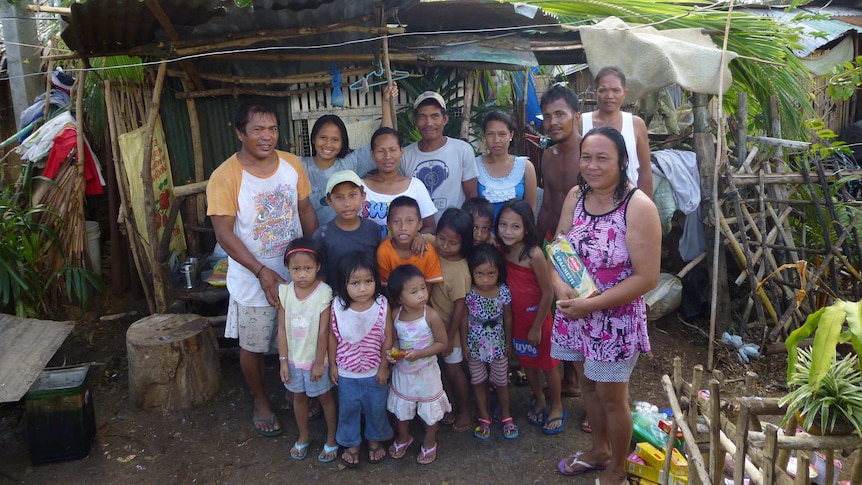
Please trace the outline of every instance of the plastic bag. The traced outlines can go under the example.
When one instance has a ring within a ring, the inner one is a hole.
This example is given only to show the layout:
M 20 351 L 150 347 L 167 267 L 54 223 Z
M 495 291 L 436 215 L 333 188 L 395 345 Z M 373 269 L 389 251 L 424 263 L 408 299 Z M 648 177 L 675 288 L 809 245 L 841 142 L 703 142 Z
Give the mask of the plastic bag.
M 676 310 L 680 305 L 682 294 L 682 281 L 673 274 L 665 273 L 661 273 L 657 286 L 644 295 L 644 300 L 647 306 L 647 317 L 648 321 L 655 321 Z
M 593 296 L 599 292 L 593 280 L 587 271 L 581 259 L 564 235 L 560 234 L 557 238 L 546 246 L 546 250 L 548 257 L 551 261 L 564 282 L 565 282 L 571 287 L 578 298 L 587 298 Z
M 633 424 L 633 438 L 636 442 L 645 441 L 651 444 L 659 450 L 663 450 L 667 443 L 668 435 L 659 428 L 659 421 L 667 418 L 667 414 L 660 412 L 657 407 L 646 402 L 635 402 L 635 408 L 632 412 Z

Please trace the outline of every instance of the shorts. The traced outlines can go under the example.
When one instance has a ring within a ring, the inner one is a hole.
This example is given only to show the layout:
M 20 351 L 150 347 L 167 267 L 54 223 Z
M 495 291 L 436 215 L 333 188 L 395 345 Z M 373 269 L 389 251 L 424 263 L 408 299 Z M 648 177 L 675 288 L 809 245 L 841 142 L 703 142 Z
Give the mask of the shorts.
M 595 382 L 608 383 L 618 383 L 629 382 L 631 374 L 637 362 L 640 352 L 635 352 L 633 356 L 628 360 L 611 362 L 607 361 L 584 360 L 584 375 L 589 379 Z
M 506 387 L 508 384 L 508 357 L 503 357 L 488 363 L 482 361 L 474 360 L 469 361 L 469 369 L 471 376 L 471 385 L 477 386 L 489 381 L 496 387 Z M 490 367 L 490 377 L 488 370 Z
M 283 384 L 287 390 L 293 393 L 304 393 L 311 398 L 319 396 L 329 391 L 333 386 L 329 376 L 329 367 L 325 366 L 323 375 L 316 381 L 311 381 L 311 370 L 298 369 L 294 365 L 289 363 L 288 366 L 290 378 L 290 383 Z
M 447 356 L 443 357 L 443 361 L 447 364 L 460 364 L 463 360 L 463 353 L 461 347 L 454 347 L 452 353 Z
M 240 348 L 254 353 L 266 353 L 276 348 L 277 340 L 277 309 L 269 306 L 255 307 L 242 305 L 231 298 L 229 304 L 228 312 L 225 327 L 225 338 L 239 338 Z

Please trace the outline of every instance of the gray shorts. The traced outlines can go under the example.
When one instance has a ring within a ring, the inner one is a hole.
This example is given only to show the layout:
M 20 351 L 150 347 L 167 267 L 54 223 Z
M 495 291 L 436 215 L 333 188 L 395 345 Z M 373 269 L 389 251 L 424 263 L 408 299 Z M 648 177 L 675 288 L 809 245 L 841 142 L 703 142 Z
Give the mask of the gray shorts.
M 265 353 L 275 350 L 277 342 L 277 309 L 269 306 L 261 307 L 244 306 L 231 299 L 229 305 L 226 323 L 226 338 L 237 338 L 230 334 L 231 329 L 236 329 L 240 347 L 245 350 L 256 353 Z
M 632 372 L 636 365 L 640 352 L 636 352 L 629 360 L 612 362 L 605 361 L 587 360 L 584 354 L 580 352 L 567 349 L 557 346 L 553 346 L 551 353 L 552 357 L 562 360 L 576 362 L 583 362 L 584 366 L 584 375 L 589 379 L 595 382 L 617 383 L 622 382 L 628 382 Z
M 293 364 L 288 364 L 291 383 L 285 383 L 284 385 L 287 390 L 294 393 L 304 393 L 309 397 L 316 397 L 329 391 L 333 386 L 329 376 L 329 367 L 325 366 L 323 375 L 316 381 L 311 381 L 311 370 L 305 370 L 296 368 Z

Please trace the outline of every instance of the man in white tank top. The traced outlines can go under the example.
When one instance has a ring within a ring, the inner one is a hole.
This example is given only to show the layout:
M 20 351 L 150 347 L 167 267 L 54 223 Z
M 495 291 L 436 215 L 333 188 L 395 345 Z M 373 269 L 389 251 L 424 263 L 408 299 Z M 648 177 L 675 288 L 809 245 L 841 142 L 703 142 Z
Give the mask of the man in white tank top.
M 649 142 L 645 122 L 639 117 L 620 110 L 628 91 L 625 85 L 625 76 L 619 68 L 612 66 L 601 68 L 597 74 L 595 80 L 595 87 L 598 100 L 598 111 L 582 114 L 581 134 L 584 134 L 594 127 L 599 126 L 610 126 L 620 131 L 626 142 L 628 160 L 627 175 L 630 181 L 652 198 L 652 176 L 651 171 Z

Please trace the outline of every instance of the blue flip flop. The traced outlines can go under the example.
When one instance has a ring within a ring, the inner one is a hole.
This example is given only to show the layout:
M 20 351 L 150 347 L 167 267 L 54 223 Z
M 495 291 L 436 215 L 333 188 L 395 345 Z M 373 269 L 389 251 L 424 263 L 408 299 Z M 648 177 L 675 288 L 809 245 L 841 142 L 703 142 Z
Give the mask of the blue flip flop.
M 543 426 L 547 418 L 547 413 L 548 411 L 547 406 L 542 409 L 537 411 L 535 408 L 536 399 L 532 399 L 530 405 L 530 409 L 527 415 L 527 419 L 530 424 L 537 426 Z
M 325 443 L 323 449 L 318 456 L 318 461 L 322 463 L 328 463 L 334 461 L 337 457 L 337 452 L 339 449 L 339 445 L 335 445 L 331 447 Z M 326 456 L 332 454 L 331 458 Z
M 562 416 L 553 418 L 546 419 L 546 420 L 542 429 L 542 432 L 547 435 L 555 435 L 563 432 L 566 422 L 568 416 L 568 412 L 564 410 Z M 556 421 L 560 421 L 560 426 L 556 428 L 549 429 L 545 426 Z
M 289 453 L 292 459 L 297 460 L 303 460 L 307 457 L 308 449 L 310 442 L 305 442 L 307 443 L 302 444 L 297 441 L 293 446 L 299 454 L 295 456 L 293 453 Z

